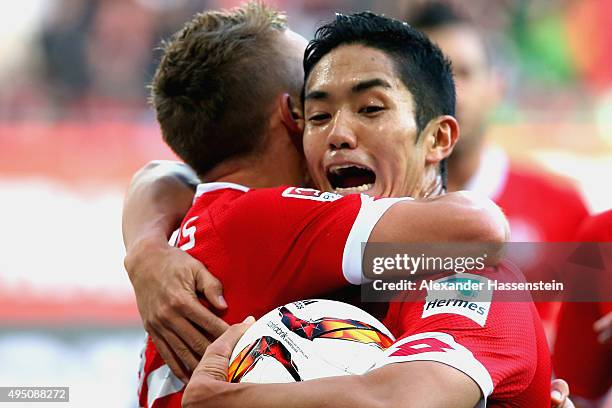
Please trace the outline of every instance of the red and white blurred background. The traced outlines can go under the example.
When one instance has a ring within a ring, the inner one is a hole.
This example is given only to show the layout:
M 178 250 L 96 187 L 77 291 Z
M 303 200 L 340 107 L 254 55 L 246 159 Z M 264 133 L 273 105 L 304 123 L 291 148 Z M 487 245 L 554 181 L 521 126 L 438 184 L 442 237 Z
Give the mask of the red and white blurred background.
M 197 10 L 234 6 L 240 1 L 166 0 L 28 0 L 19 2 L 0 1 L 0 269 L 0 386 L 71 386 L 71 406 L 135 406 L 138 357 L 143 335 L 130 284 L 124 269 L 120 224 L 123 194 L 133 172 L 149 160 L 174 157 L 163 143 L 146 100 L 146 86 L 154 70 L 159 40 L 174 31 Z M 494 118 L 491 138 L 507 149 L 514 158 L 547 169 L 576 182 L 593 212 L 612 207 L 612 28 L 612 0 L 559 1 L 464 1 L 469 13 L 489 31 L 503 50 L 499 64 L 508 82 L 507 96 Z M 359 0 L 271 1 L 289 14 L 290 26 L 310 39 L 316 22 L 331 18 L 334 11 L 375 10 L 401 18 L 410 2 Z

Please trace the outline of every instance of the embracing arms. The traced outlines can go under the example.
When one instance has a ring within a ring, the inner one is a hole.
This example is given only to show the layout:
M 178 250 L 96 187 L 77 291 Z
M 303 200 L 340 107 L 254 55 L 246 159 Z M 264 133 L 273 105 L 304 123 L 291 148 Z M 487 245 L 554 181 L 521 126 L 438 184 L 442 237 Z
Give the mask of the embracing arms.
M 145 327 L 151 335 L 164 359 L 179 378 L 185 380 L 197 364 L 210 340 L 219 336 L 228 327 L 223 321 L 200 304 L 196 295 L 203 294 L 213 307 L 219 310 L 226 308 L 220 283 L 202 264 L 185 253 L 167 244 L 167 239 L 176 228 L 192 203 L 197 177 L 187 166 L 173 162 L 152 162 L 139 171 L 133 178 L 125 201 L 123 221 L 124 239 L 127 250 L 125 265 L 135 290 L 138 305 Z M 468 193 L 454 193 L 427 200 L 407 200 L 396 203 L 386 212 L 374 228 L 369 241 L 386 242 L 492 242 L 496 245 L 502 243 L 507 233 L 507 224 L 499 209 L 489 201 Z M 200 328 L 206 330 L 206 336 L 201 333 Z
M 477 385 L 466 375 L 452 367 L 437 362 L 419 361 L 396 364 L 391 364 L 363 375 L 350 375 L 284 384 L 227 384 L 226 379 L 229 357 L 235 344 L 250 324 L 244 323 L 233 326 L 207 349 L 204 357 L 195 371 L 184 393 L 183 407 L 199 408 L 210 407 L 242 408 L 247 405 L 252 408 L 271 408 L 280 407 L 307 408 L 332 407 L 337 408 L 434 407 L 474 407 L 480 398 L 481 392 Z
M 124 242 L 127 252 L 124 263 L 135 292 L 139 311 L 145 328 L 154 341 L 162 357 L 178 377 L 185 382 L 199 361 L 210 341 L 222 334 L 229 326 L 200 303 L 197 294 L 203 293 L 212 306 L 218 309 L 226 308 L 220 282 L 197 260 L 180 250 L 167 244 L 170 234 L 177 228 L 192 203 L 195 187 L 200 182 L 194 172 L 187 166 L 178 162 L 156 161 L 148 164 L 134 175 L 124 202 L 122 227 Z M 206 335 L 202 334 L 199 328 L 206 328 Z

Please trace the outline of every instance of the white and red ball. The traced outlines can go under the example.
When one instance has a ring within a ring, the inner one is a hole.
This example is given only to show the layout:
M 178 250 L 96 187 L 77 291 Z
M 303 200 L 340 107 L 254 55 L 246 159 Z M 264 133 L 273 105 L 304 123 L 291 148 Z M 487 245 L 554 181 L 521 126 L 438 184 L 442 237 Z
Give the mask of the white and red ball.
M 353 374 L 363 374 L 373 367 L 384 351 L 395 340 L 388 329 L 378 320 L 366 312 L 354 306 L 340 302 L 328 300 L 306 300 L 291 303 L 273 310 L 265 315 L 250 327 L 237 344 L 231 356 L 228 379 L 232 382 L 277 383 L 300 381 L 324 377 Z

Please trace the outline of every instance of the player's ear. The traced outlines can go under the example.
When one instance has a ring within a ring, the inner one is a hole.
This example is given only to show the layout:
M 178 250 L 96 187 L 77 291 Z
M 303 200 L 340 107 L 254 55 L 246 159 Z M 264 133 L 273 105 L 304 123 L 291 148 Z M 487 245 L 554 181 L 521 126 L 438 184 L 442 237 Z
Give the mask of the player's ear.
M 281 121 L 287 130 L 290 137 L 293 143 L 300 152 L 303 152 L 302 137 L 304 122 L 302 115 L 301 107 L 296 104 L 289 94 L 285 93 L 281 95 L 280 108 Z
M 300 138 L 303 130 L 303 123 L 304 123 L 300 107 L 296 104 L 290 95 L 286 93 L 281 96 L 281 119 L 286 128 L 292 133 L 299 133 Z
M 457 121 L 453 116 L 447 115 L 443 115 L 431 120 L 423 131 L 422 135 L 424 146 L 426 153 L 425 159 L 427 164 L 431 164 L 438 163 L 442 160 L 450 156 L 459 137 L 459 126 Z

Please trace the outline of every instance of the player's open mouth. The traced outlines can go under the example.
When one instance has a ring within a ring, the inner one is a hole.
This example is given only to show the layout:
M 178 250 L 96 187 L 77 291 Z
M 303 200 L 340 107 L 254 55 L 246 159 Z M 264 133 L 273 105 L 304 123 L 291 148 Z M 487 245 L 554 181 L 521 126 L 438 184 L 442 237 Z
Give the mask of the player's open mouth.
M 360 193 L 365 192 L 373 188 L 376 180 L 376 175 L 374 171 L 364 166 L 353 164 L 344 164 L 342 165 L 334 165 L 328 168 L 327 173 L 328 180 L 334 192 L 341 194 Z

